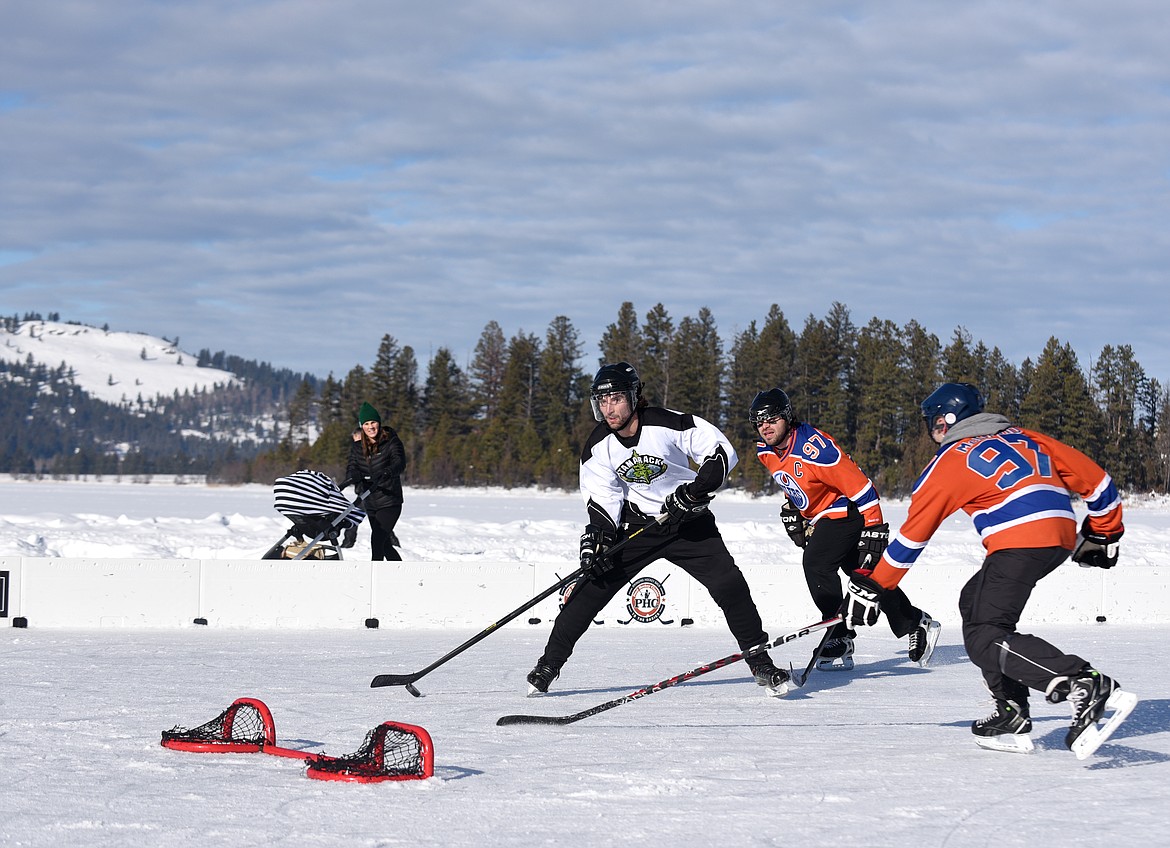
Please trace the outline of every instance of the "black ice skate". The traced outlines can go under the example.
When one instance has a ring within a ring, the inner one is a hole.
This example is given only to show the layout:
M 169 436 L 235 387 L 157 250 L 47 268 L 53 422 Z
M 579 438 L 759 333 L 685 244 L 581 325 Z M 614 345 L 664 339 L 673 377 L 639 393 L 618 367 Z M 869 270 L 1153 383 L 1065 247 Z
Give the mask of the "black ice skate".
M 1030 753 L 1035 749 L 1029 735 L 1033 725 L 1029 717 L 1027 703 L 1021 704 L 1011 700 L 995 698 L 996 710 L 986 718 L 972 722 L 971 730 L 980 746 L 992 750 L 1020 753 Z
M 843 636 L 829 639 L 825 644 L 816 665 L 817 670 L 832 671 L 844 671 L 854 669 L 853 655 L 854 651 L 854 642 L 851 636 Z
M 526 679 L 529 685 L 528 697 L 543 695 L 547 693 L 550 685 L 559 675 L 559 670 L 543 663 L 538 663 L 534 669 L 528 674 Z
M 751 668 L 756 681 L 759 686 L 766 687 L 768 695 L 774 697 L 782 697 L 795 688 L 790 673 L 775 666 L 769 658 L 755 664 Z
M 1113 733 L 1135 708 L 1138 698 L 1132 693 L 1121 691 L 1119 683 L 1091 668 L 1087 668 L 1080 673 L 1069 678 L 1058 679 L 1048 688 L 1047 699 L 1054 704 L 1067 699 L 1072 707 L 1072 723 L 1065 739 L 1065 745 L 1080 759 L 1085 759 L 1096 751 Z M 1105 724 L 1097 726 L 1103 719 Z
M 909 635 L 909 642 L 908 659 L 922 668 L 926 668 L 932 656 L 941 632 L 941 624 L 931 618 L 929 614 L 924 611 L 919 624 Z

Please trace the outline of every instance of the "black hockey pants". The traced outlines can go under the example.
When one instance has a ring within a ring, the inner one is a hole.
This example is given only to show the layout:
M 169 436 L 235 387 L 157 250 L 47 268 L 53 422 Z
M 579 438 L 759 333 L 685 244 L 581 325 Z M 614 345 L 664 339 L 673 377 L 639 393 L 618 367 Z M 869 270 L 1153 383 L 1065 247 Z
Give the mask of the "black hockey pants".
M 674 526 L 647 529 L 616 555 L 616 566 L 598 578 L 578 581 L 557 617 L 540 662 L 559 670 L 572 653 L 576 643 L 607 603 L 643 568 L 657 560 L 664 559 L 677 566 L 704 586 L 725 615 L 729 629 L 742 650 L 761 644 L 768 639 L 746 581 L 720 536 L 713 515 L 708 515 Z M 768 658 L 765 653 L 752 658 L 751 665 Z
M 1016 627 L 1031 593 L 1038 581 L 1056 569 L 1069 555 L 1070 551 L 1057 547 L 1033 549 L 1013 549 L 998 551 L 987 556 L 981 568 L 966 584 L 960 593 L 959 608 L 962 620 L 964 644 L 970 660 L 981 669 L 987 686 L 994 697 L 1026 703 L 1029 688 L 1044 692 L 1054 678 L 1074 674 L 1086 666 L 1087 662 L 1079 656 L 1065 654 L 1046 641 L 1030 634 L 1017 633 Z
M 865 521 L 852 506 L 845 518 L 836 519 L 824 518 L 817 522 L 804 550 L 803 565 L 806 582 L 812 599 L 823 618 L 834 617 L 841 608 L 844 597 L 843 585 L 839 573 L 849 576 L 858 568 L 858 544 Z M 882 596 L 881 608 L 894 635 L 900 637 L 908 634 L 920 624 L 922 611 L 911 603 L 905 593 L 898 587 Z M 853 634 L 845 625 L 839 625 L 833 629 L 832 638 Z

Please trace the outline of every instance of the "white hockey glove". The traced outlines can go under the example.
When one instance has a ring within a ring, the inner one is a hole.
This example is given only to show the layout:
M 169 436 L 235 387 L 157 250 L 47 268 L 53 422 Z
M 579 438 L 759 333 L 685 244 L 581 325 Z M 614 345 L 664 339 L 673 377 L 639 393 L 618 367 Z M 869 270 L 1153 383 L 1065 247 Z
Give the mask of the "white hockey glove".
M 1082 524 L 1079 536 L 1079 542 L 1072 555 L 1072 560 L 1085 568 L 1097 567 L 1106 569 L 1111 568 L 1117 563 L 1119 551 L 1119 541 L 1124 531 L 1111 534 L 1098 533 L 1090 530 L 1087 516 Z
M 872 570 L 877 564 L 888 544 L 889 536 L 889 527 L 888 523 L 863 528 L 858 543 L 858 569 Z
M 877 623 L 880 615 L 880 604 L 886 589 L 867 576 L 854 574 L 850 580 L 847 592 L 840 611 L 843 622 L 850 627 L 872 626 Z
M 802 514 L 789 501 L 780 510 L 780 517 L 785 530 L 794 544 L 801 549 L 807 545 L 809 524 Z

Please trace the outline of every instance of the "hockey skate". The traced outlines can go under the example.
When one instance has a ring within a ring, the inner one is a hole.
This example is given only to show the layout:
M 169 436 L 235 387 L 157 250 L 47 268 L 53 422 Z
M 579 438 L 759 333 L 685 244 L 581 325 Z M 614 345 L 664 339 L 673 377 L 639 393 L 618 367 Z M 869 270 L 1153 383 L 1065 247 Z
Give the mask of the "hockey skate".
M 1135 694 L 1121 690 L 1117 682 L 1091 668 L 1087 668 L 1072 678 L 1059 678 L 1049 686 L 1047 697 L 1050 702 L 1057 703 L 1067 699 L 1072 707 L 1072 723 L 1065 739 L 1066 746 L 1081 760 L 1093 754 L 1114 732 L 1133 710 L 1138 700 Z
M 909 642 L 908 659 L 922 668 L 927 668 L 941 633 L 941 624 L 931 618 L 929 614 L 923 611 L 920 623 L 909 635 Z
M 1011 700 L 995 698 L 996 710 L 986 718 L 972 722 L 971 729 L 979 746 L 991 750 L 1018 753 L 1030 753 L 1035 749 L 1029 735 L 1032 728 L 1027 706 Z
M 759 686 L 766 687 L 768 695 L 772 697 L 782 697 L 796 688 L 789 672 L 776 667 L 769 658 L 755 665 L 751 669 L 756 681 Z
M 528 697 L 540 696 L 547 693 L 551 683 L 559 677 L 559 670 L 539 662 L 536 667 L 528 674 L 526 679 L 529 685 Z
M 843 636 L 830 639 L 826 642 L 816 663 L 816 669 L 824 671 L 846 671 L 854 668 L 853 654 L 854 650 L 854 642 L 851 636 Z

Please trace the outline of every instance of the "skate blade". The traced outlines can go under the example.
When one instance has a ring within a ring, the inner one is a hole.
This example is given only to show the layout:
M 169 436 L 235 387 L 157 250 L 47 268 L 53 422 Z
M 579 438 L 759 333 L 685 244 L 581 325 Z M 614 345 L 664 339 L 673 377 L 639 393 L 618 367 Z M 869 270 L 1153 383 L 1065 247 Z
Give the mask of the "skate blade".
M 1069 746 L 1079 760 L 1085 759 L 1093 754 L 1107 740 L 1134 709 L 1138 701 L 1136 694 L 1115 689 L 1106 702 L 1106 710 L 1113 710 L 1105 719 L 1105 723 L 1099 727 L 1095 724 L 1085 728 Z
M 1001 734 L 996 736 L 984 737 L 978 736 L 974 737 L 977 744 L 981 747 L 990 750 L 1002 752 L 1027 754 L 1034 752 L 1034 744 L 1028 734 Z
M 529 684 L 529 689 L 527 695 L 527 697 L 531 698 L 536 697 L 542 697 L 548 694 L 540 690 L 533 685 Z
M 769 697 L 774 697 L 778 698 L 783 697 L 798 687 L 791 679 L 776 687 L 770 686 L 764 688 Z
M 927 629 L 927 644 L 926 649 L 922 657 L 916 661 L 916 665 L 921 668 L 928 667 L 941 633 L 941 624 L 933 620 Z
M 852 657 L 823 659 L 817 661 L 816 669 L 823 671 L 847 671 L 851 670 L 855 667 Z

